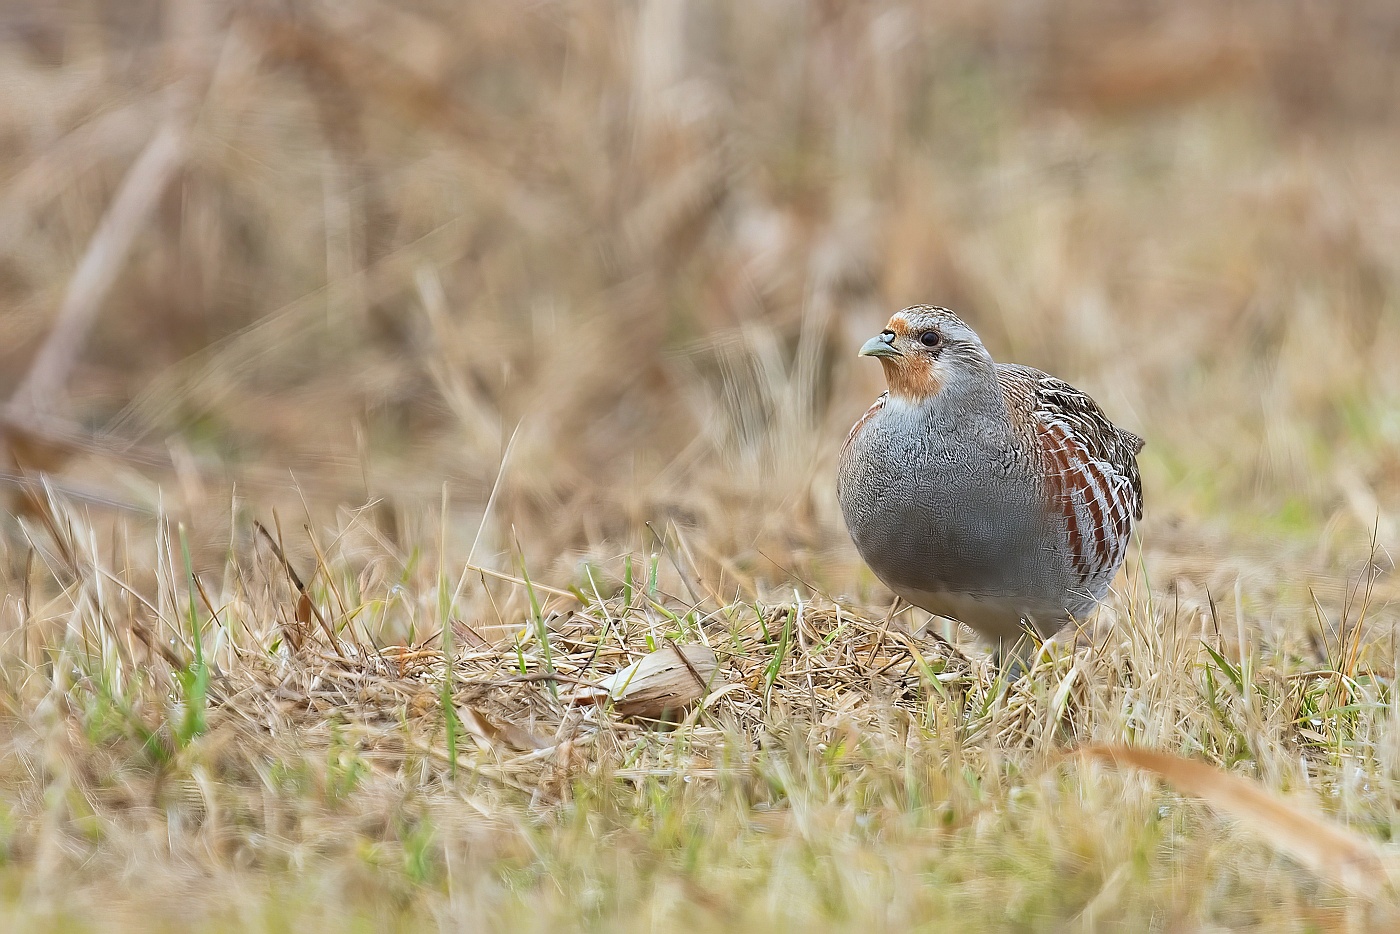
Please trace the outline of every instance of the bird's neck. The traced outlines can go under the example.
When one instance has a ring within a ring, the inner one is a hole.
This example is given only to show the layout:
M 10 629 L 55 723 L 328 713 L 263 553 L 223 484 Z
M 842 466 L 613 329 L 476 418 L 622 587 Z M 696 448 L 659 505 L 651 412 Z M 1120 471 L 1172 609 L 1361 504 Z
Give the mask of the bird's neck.
M 1009 424 L 1009 418 L 999 384 L 996 380 L 962 379 L 947 382 L 937 393 L 918 395 L 898 392 L 892 385 L 887 406 L 910 418 L 916 418 L 933 431 L 960 431 L 977 426 L 981 431 L 988 427 Z

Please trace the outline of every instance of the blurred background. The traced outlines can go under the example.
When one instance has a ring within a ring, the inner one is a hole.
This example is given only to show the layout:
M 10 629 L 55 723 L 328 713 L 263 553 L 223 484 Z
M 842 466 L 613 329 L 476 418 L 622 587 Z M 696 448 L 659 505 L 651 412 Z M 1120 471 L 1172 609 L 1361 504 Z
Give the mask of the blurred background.
M 1146 437 L 1143 545 L 1155 586 L 1186 582 L 1226 589 L 1256 568 L 1284 587 L 1296 571 L 1335 574 L 1396 542 L 1400 463 L 1400 7 L 1386 0 L 816 2 L 221 2 L 214 0 L 0 2 L 0 391 L 10 400 L 9 457 L 88 491 L 182 517 L 210 561 L 270 510 L 326 526 L 352 515 L 397 548 L 412 549 L 447 501 L 450 536 L 471 545 L 493 488 L 497 494 L 474 557 L 506 564 L 518 550 L 542 574 L 565 580 L 582 558 L 607 560 L 680 528 L 702 561 L 781 586 L 797 577 L 833 592 L 872 587 L 847 542 L 833 494 L 834 455 L 848 427 L 883 388 L 880 369 L 854 352 L 900 306 L 928 301 L 958 310 L 1000 359 L 1040 366 L 1091 392 L 1118 423 Z

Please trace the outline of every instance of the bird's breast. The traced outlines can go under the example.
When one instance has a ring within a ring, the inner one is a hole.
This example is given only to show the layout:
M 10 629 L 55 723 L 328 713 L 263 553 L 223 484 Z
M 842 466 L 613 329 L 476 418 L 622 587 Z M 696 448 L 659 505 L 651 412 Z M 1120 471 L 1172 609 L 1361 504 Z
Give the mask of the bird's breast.
M 1004 446 L 986 432 L 919 431 L 875 417 L 848 444 L 842 463 L 838 492 L 846 524 L 862 556 L 879 577 L 896 590 L 941 591 L 994 595 L 1015 593 L 1048 530 L 1042 494 L 1005 454 Z

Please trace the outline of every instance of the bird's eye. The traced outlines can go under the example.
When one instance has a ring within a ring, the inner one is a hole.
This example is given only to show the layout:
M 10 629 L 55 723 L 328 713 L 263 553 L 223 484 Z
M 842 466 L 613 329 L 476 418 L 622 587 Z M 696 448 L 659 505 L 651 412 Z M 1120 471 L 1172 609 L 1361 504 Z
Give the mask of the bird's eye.
M 938 345 L 941 338 L 937 331 L 930 330 L 922 333 L 919 337 L 920 343 L 927 347 L 933 347 Z

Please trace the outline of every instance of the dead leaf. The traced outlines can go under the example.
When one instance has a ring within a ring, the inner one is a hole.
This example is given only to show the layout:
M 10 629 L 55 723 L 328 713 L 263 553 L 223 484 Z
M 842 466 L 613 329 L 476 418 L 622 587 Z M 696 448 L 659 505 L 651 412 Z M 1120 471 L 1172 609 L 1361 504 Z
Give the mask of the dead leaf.
M 436 707 L 440 702 L 440 695 L 436 692 L 429 689 L 417 691 L 410 699 L 408 704 L 410 716 L 424 716 Z
M 475 629 L 461 620 L 453 619 L 451 623 L 453 636 L 457 645 L 468 647 L 473 650 L 489 650 L 493 644 L 487 640 Z
M 1154 773 L 1180 791 L 1200 798 L 1220 814 L 1235 819 L 1322 878 L 1358 895 L 1373 897 L 1383 890 L 1389 877 L 1379 848 L 1370 840 L 1333 821 L 1311 812 L 1300 803 L 1282 798 L 1254 780 L 1228 772 L 1205 763 L 1155 751 L 1119 746 L 1095 745 L 1080 748 L 1083 755 L 1121 767 L 1129 766 Z
M 705 696 L 712 687 L 719 666 L 715 652 L 706 645 L 683 645 L 669 644 L 648 654 L 592 687 L 576 693 L 574 702 L 580 704 L 595 704 L 611 699 L 619 716 L 649 719 L 664 719 L 669 715 L 683 711 Z
M 308 593 L 302 592 L 298 597 L 295 608 L 295 617 L 297 622 L 303 626 L 309 626 L 313 613 L 313 605 Z
M 484 748 L 499 752 L 526 752 L 546 748 L 553 744 L 508 721 L 496 722 L 474 707 L 464 706 L 457 709 L 459 720 Z

